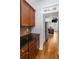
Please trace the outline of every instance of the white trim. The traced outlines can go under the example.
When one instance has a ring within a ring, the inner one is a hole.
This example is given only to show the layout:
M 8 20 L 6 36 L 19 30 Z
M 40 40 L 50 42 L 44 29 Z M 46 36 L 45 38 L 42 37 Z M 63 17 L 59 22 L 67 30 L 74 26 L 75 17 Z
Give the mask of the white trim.
M 46 6 L 42 8 L 42 13 L 45 14 L 49 13 L 58 12 L 59 10 L 59 4 L 57 3 L 53 3 L 55 4 L 46 5 Z M 55 8 L 57 9 L 54 9 Z M 46 11 L 45 12 L 45 10 L 46 10 Z
M 41 48 L 40 46 L 39 50 L 43 50 L 42 46 Z
M 51 3 L 47 5 L 44 5 L 42 8 L 42 9 L 45 8 L 52 6 L 59 5 L 59 2 L 55 2 L 57 3 Z

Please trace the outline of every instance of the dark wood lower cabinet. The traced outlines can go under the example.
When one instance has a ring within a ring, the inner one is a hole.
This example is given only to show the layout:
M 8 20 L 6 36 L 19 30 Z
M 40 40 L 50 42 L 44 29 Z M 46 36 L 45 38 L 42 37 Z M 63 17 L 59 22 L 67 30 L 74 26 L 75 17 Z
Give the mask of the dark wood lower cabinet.
M 29 52 L 28 51 L 28 44 L 27 44 L 22 48 L 20 50 L 20 59 L 28 59 Z
M 27 43 L 26 46 L 23 47 L 23 48 L 20 49 L 20 59 L 35 59 L 36 56 L 37 54 L 39 49 L 39 37 L 38 36 L 33 39 L 31 42 L 29 42 L 29 45 Z M 29 58 L 28 58 L 29 55 Z M 29 46 L 29 47 L 28 46 Z M 29 50 L 28 50 L 29 49 Z
M 28 59 L 28 53 L 27 55 L 26 53 L 22 55 L 21 58 L 22 59 Z
M 29 59 L 35 59 L 36 56 L 38 52 L 37 44 L 38 46 L 37 41 L 39 40 L 35 39 L 29 44 L 29 52 L 30 56 L 29 54 Z

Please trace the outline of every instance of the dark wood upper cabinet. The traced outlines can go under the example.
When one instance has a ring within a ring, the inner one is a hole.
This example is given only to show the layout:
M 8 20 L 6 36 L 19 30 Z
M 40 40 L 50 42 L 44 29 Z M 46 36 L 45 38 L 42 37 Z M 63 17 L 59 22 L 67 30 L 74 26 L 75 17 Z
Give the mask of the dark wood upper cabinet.
M 35 26 L 35 10 L 32 10 L 34 9 L 30 7 L 30 24 L 31 26 Z
M 35 24 L 35 11 L 25 0 L 21 0 L 21 4 L 20 7 L 21 5 L 20 9 L 21 7 L 20 12 L 21 13 L 20 16 L 21 14 L 20 18 L 21 16 L 20 21 L 21 24 L 19 25 L 24 26 L 34 26 Z
M 21 0 L 21 26 L 29 26 L 30 22 L 29 20 L 30 18 L 29 13 L 30 15 L 29 11 L 30 13 L 29 9 L 30 11 L 29 6 L 30 5 L 26 4 L 27 3 L 23 0 Z

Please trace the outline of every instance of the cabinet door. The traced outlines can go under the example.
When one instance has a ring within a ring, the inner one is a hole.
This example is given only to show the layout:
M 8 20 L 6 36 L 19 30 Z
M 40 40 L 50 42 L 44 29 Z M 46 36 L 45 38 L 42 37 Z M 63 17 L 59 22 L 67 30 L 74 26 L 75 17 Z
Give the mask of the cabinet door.
M 34 47 L 35 55 L 36 56 L 38 52 L 38 39 L 36 39 L 35 42 L 34 46 L 35 48 Z
M 35 10 L 34 9 L 30 7 L 30 26 L 35 26 Z
M 28 59 L 28 54 L 26 53 L 24 54 L 19 58 L 22 59 Z
M 30 49 L 29 52 L 29 59 L 35 59 L 35 56 L 34 49 Z M 33 48 L 34 48 L 34 47 L 33 46 Z
M 29 52 L 28 51 L 28 45 L 26 44 L 25 46 L 20 49 L 20 59 L 28 59 Z
M 39 52 L 39 44 L 40 40 L 39 42 L 39 36 L 36 37 L 37 41 L 37 49 Z
M 29 59 L 35 59 L 35 50 L 33 49 L 37 48 L 35 46 L 35 39 L 32 39 L 34 40 L 30 42 L 29 45 Z
M 24 1 L 26 0 L 21 0 L 21 17 L 20 15 L 21 19 L 21 26 L 29 26 L 30 22 L 29 18 L 30 19 L 29 13 L 30 12 L 29 9 L 30 11 L 29 7 L 31 7 Z

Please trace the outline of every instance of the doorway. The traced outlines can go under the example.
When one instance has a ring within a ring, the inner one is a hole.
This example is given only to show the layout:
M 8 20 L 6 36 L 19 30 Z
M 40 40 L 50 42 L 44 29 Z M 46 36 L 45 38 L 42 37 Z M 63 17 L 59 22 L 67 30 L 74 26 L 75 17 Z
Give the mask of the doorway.
M 49 22 L 45 22 L 45 39 L 47 42 L 48 38 L 48 25 L 47 27 L 48 23 Z

